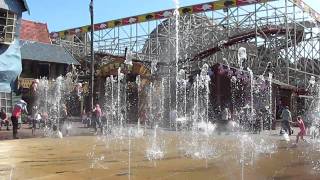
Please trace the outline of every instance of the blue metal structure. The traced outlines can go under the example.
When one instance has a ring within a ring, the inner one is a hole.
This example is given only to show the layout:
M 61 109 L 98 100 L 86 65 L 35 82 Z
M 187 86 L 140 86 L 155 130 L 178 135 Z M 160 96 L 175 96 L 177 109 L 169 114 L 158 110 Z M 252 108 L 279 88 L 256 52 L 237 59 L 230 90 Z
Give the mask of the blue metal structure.
M 7 10 L 17 15 L 16 27 L 16 31 L 14 36 L 14 40 L 9 44 L 1 44 L 0 42 L 0 92 L 11 92 L 14 88 L 14 82 L 20 74 L 22 70 L 21 57 L 20 47 L 19 40 L 20 25 L 21 21 L 22 13 L 26 11 L 30 12 L 29 11 L 27 4 L 25 0 L 0 0 L 0 9 Z

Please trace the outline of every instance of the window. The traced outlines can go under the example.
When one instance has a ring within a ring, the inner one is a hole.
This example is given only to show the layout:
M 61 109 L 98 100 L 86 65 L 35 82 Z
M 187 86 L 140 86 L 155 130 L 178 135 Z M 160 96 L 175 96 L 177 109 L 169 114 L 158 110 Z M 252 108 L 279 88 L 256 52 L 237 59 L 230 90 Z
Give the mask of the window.
M 0 92 L 0 108 L 5 108 L 5 109 L 7 113 L 11 112 L 12 102 L 11 104 L 12 96 L 11 98 L 11 93 Z
M 12 12 L 6 10 L 0 9 L 0 43 L 9 44 L 14 40 L 15 30 L 16 32 L 16 27 L 17 15 Z
M 33 63 L 31 61 L 27 60 L 22 60 L 22 70 L 21 77 L 26 78 L 35 78 L 37 77 L 33 75 L 36 73 L 32 71 L 33 65 Z

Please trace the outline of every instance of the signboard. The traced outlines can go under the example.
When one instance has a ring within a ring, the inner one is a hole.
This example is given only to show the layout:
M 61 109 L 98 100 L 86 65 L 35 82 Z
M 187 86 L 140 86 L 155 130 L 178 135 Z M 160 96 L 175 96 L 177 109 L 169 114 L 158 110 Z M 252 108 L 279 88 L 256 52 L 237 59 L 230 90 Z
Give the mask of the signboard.
M 34 80 L 33 78 L 19 78 L 19 86 L 23 88 L 29 89 L 31 85 Z
M 113 62 L 103 65 L 98 71 L 98 75 L 101 76 L 108 76 L 112 75 L 116 76 L 118 72 L 118 69 L 121 68 L 121 70 L 125 73 L 130 73 L 147 77 L 151 75 L 151 73 L 150 69 L 145 66 L 144 64 L 137 62 L 133 62 L 132 65 L 130 65 L 124 64 L 124 60 L 120 59 L 122 60 L 114 60 Z
M 180 15 L 183 15 L 197 13 L 224 9 L 228 8 L 237 7 L 254 4 L 267 2 L 276 0 L 219 0 L 216 1 L 188 6 L 182 7 L 178 9 Z M 154 12 L 136 16 L 129 17 L 121 19 L 113 20 L 101 23 L 95 24 L 94 26 L 94 30 L 97 31 L 110 28 L 133 24 L 156 20 L 173 17 L 175 9 L 170 9 L 168 10 Z M 81 33 L 90 32 L 91 28 L 88 24 L 87 26 L 80 27 L 72 29 L 56 32 L 51 33 L 50 35 L 52 39 L 59 38 L 63 38 L 67 35 L 71 35 Z

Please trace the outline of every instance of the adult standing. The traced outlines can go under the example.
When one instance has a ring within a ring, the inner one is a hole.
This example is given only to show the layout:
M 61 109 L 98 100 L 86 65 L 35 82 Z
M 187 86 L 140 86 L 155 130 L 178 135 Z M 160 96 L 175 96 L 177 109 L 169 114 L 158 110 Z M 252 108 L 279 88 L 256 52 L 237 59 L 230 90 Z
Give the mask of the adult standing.
M 102 112 L 99 104 L 96 104 L 94 110 L 93 108 L 92 121 L 93 119 L 95 133 L 97 133 L 97 126 L 100 126 L 102 134 L 103 132 L 103 128 L 101 122 L 101 120 Z
M 32 83 L 29 90 L 29 102 L 28 100 L 29 105 L 29 109 L 31 114 L 32 126 L 32 134 L 35 135 L 37 120 L 36 120 L 38 113 L 38 107 L 39 97 L 38 88 L 39 80 L 37 79 L 35 79 Z
M 222 118 L 220 119 L 222 120 L 218 121 L 218 133 L 220 134 L 221 132 L 225 132 L 229 129 L 227 129 L 228 124 L 231 119 L 231 114 L 229 110 L 229 108 L 225 107 L 222 111 L 220 117 Z
M 292 119 L 291 113 L 288 106 L 284 106 L 286 107 L 282 110 L 281 116 L 282 120 L 282 127 L 290 136 L 291 134 L 290 122 L 292 121 Z
M 36 113 L 39 101 L 39 97 L 38 88 L 39 80 L 37 79 L 35 79 L 32 83 L 29 90 L 29 106 L 32 114 L 35 115 L 36 115 Z
M 229 110 L 229 108 L 224 108 L 223 112 L 222 113 L 222 119 L 224 122 L 228 122 L 231 118 L 231 114 Z
M 62 133 L 63 126 L 64 127 L 66 131 L 66 135 L 68 136 L 69 135 L 69 131 L 71 127 L 71 122 L 69 118 L 68 117 L 68 112 L 67 107 L 64 103 L 62 106 L 61 112 L 60 123 L 59 122 L 60 126 L 59 129 Z
M 9 121 L 6 113 L 5 108 L 1 108 L 0 117 L 1 118 L 0 121 L 1 121 L 0 124 L 0 131 L 1 129 L 1 128 L 3 124 L 7 126 L 7 132 L 9 129 Z
M 68 110 L 68 115 L 71 116 L 79 116 L 77 115 L 81 114 L 81 108 L 82 90 L 82 85 L 81 83 L 77 83 L 74 88 L 73 90 L 70 94 L 69 100 L 66 105 Z
M 16 103 L 13 109 L 11 118 L 13 129 L 13 137 L 14 139 L 18 139 L 17 135 L 18 127 L 18 120 L 23 112 L 26 112 L 24 113 L 28 114 L 27 108 L 27 104 L 24 100 L 20 100 L 17 104 Z

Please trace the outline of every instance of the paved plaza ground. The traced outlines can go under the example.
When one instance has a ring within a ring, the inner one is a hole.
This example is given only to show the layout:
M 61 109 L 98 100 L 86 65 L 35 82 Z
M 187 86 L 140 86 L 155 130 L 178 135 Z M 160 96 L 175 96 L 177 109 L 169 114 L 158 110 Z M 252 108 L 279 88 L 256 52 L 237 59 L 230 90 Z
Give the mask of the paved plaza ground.
M 36 136 L 32 135 L 32 130 L 29 124 L 22 124 L 21 128 L 18 131 L 18 136 L 20 139 L 37 138 L 44 137 L 44 131 L 41 129 L 36 129 L 36 134 L 34 135 Z M 70 133 L 70 136 L 79 136 L 79 135 L 83 136 L 90 135 L 94 135 L 94 132 L 92 128 L 85 128 L 82 123 L 78 122 L 73 122 L 72 125 L 72 129 Z M 9 126 L 10 130 L 8 132 L 4 126 L 0 132 L 0 140 L 11 140 L 12 138 L 12 126 Z
M 215 155 L 207 159 L 198 159 L 183 155 L 177 145 L 182 142 L 187 143 L 178 138 L 177 133 L 170 131 L 158 136 L 166 145 L 164 150 L 166 155 L 160 160 L 148 160 L 146 153 L 150 146 L 149 139 L 152 135 L 152 131 L 149 131 L 147 136 L 131 139 L 131 143 L 125 138 L 104 138 L 94 136 L 93 129 L 81 128 L 82 124 L 74 123 L 72 136 L 61 139 L 51 138 L 31 138 L 31 129 L 24 125 L 20 132 L 20 137 L 25 139 L 0 141 L 0 160 L 0 179 L 24 179 L 67 180 L 120 179 L 208 179 L 222 180 L 239 179 L 253 180 L 262 179 L 318 180 L 320 176 L 319 165 L 317 161 L 320 157 L 319 153 L 312 149 L 314 145 L 302 142 L 296 147 L 291 146 L 291 142 L 287 143 L 281 140 L 277 130 L 262 132 L 268 135 L 265 139 L 264 151 L 253 156 L 252 152 L 258 152 L 261 146 L 255 151 L 246 148 L 242 150 L 240 140 L 230 134 L 218 136 L 207 141 L 211 146 L 200 146 L 203 151 L 198 151 L 210 154 L 211 150 L 215 150 Z M 240 164 L 241 152 L 245 152 L 245 167 Z M 2 137 L 11 138 L 11 132 L 1 131 Z M 257 143 L 261 142 L 260 136 L 252 135 L 251 138 Z M 268 151 L 269 144 L 275 145 L 276 149 Z M 291 139 L 296 138 L 291 135 Z

